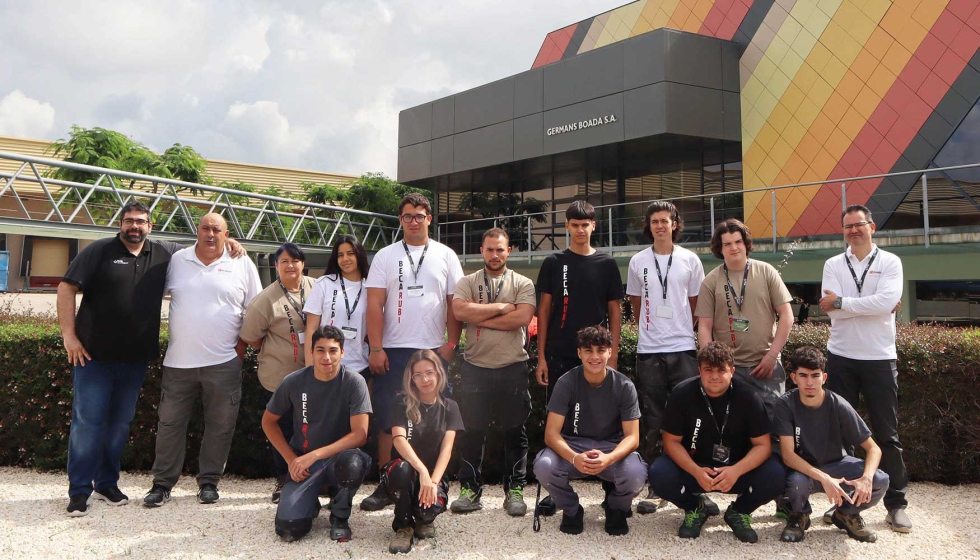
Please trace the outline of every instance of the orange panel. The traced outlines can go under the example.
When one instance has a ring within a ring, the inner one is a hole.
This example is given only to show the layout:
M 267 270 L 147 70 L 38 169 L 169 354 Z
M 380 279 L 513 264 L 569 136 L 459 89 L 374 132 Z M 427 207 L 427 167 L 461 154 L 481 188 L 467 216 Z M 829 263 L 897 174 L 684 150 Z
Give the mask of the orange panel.
M 865 85 L 863 81 L 859 78 L 853 72 L 849 71 L 838 85 L 836 91 L 846 100 L 850 103 L 854 100 L 861 90 Z
M 874 31 L 864 47 L 871 55 L 880 60 L 884 57 L 888 50 L 894 42 L 894 39 L 880 27 L 876 27 Z
M 874 111 L 881 102 L 881 98 L 868 87 L 865 86 L 851 105 L 865 120 L 870 119 Z
M 808 167 L 807 163 L 796 153 L 793 153 L 785 165 L 783 171 L 788 177 L 791 183 L 796 183 L 801 181 L 804 174 Z
M 826 149 L 821 148 L 816 157 L 812 161 L 810 166 L 818 175 L 822 179 L 826 179 L 837 165 L 838 159 L 830 155 Z
M 882 61 L 883 65 L 896 75 L 900 74 L 901 72 L 912 57 L 912 53 L 899 43 L 894 43 L 889 49 Z
M 846 152 L 852 141 L 841 129 L 836 128 L 824 144 L 824 148 L 838 163 Z
M 835 124 L 829 118 L 822 114 L 819 114 L 814 121 L 809 130 L 814 139 L 821 145 L 825 143 L 835 128 Z
M 824 106 L 822 111 L 835 125 L 838 124 L 845 113 L 850 107 L 846 100 L 835 91 Z
M 880 65 L 875 71 L 867 84 L 874 92 L 881 97 L 885 96 L 892 85 L 895 81 L 896 75 L 883 65 Z
M 802 139 L 797 147 L 796 151 L 803 160 L 809 162 L 815 158 L 821 148 L 821 144 L 809 131 Z
M 851 63 L 850 70 L 859 78 L 865 82 L 871 77 L 875 69 L 879 65 L 879 61 L 866 50 L 862 50 L 852 64 Z
M 838 128 L 852 141 L 856 138 L 861 129 L 866 124 L 866 119 L 862 117 L 860 113 L 852 107 L 847 110 L 847 112 L 838 124 Z M 833 135 L 831 139 L 833 141 Z

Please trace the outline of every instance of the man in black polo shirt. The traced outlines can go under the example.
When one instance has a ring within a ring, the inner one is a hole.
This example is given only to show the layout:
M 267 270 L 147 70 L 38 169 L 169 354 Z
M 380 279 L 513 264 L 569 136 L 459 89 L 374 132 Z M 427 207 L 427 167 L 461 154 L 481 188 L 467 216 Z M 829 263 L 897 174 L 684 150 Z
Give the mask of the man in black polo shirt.
M 121 454 L 129 436 L 129 429 L 149 361 L 158 357 L 161 310 L 164 286 L 171 254 L 183 247 L 175 243 L 146 240 L 152 228 L 149 210 L 143 203 L 133 201 L 122 207 L 119 235 L 93 242 L 76 256 L 58 287 L 57 310 L 68 359 L 73 366 L 73 398 L 68 457 L 69 495 L 68 516 L 83 517 L 94 491 L 94 497 L 114 506 L 128 504 L 128 497 L 118 489 Z M 76 318 L 75 299 L 80 290 L 84 295 Z M 242 254 L 240 245 L 235 245 L 236 254 Z

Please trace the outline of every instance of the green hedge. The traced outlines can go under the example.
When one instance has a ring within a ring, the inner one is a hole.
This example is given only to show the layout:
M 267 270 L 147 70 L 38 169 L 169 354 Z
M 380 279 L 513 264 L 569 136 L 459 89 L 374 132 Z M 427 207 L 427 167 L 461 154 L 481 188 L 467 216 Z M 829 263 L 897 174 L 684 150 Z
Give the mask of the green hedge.
M 900 401 L 900 432 L 911 479 L 952 484 L 980 482 L 980 399 L 976 390 L 980 376 L 980 329 L 965 330 L 933 326 L 902 325 L 898 333 Z M 8 320 L 0 328 L 0 465 L 30 467 L 44 470 L 65 468 L 71 409 L 71 372 L 56 324 L 32 320 Z M 247 477 L 270 476 L 271 468 L 270 449 L 259 424 L 264 406 L 264 393 L 255 376 L 255 356 L 250 352 L 246 360 L 242 407 L 227 470 Z M 148 470 L 152 465 L 160 388 L 161 362 L 151 363 L 123 459 L 123 469 Z M 530 382 L 534 411 L 527 426 L 533 454 L 543 445 L 544 389 Z M 795 325 L 785 354 L 804 343 L 825 347 L 828 332 L 825 324 Z M 204 426 L 199 404 L 189 428 L 186 465 L 191 473 L 196 470 L 197 452 Z M 636 330 L 626 326 L 620 353 L 620 370 L 632 377 L 636 344 Z M 499 474 L 499 433 L 492 432 L 486 466 L 487 480 L 496 480 Z M 451 376 L 458 376 L 458 362 L 451 366 Z M 536 366 L 533 351 L 530 369 Z

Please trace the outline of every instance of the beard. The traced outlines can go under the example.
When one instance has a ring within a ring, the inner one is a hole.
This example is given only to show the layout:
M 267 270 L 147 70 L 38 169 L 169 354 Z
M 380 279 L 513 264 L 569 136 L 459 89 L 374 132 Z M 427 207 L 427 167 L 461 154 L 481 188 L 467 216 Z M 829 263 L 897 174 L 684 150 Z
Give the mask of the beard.
M 123 238 L 126 241 L 134 244 L 144 242 L 147 236 L 147 233 L 141 230 L 135 230 L 129 231 L 122 232 Z

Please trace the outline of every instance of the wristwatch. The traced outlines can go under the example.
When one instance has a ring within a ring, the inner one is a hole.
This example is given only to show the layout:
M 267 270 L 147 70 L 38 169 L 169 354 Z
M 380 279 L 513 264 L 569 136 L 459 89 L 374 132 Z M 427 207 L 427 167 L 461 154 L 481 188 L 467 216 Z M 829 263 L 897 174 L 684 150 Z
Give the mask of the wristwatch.
M 833 303 L 833 307 L 839 311 L 842 307 L 842 297 L 838 296 L 834 301 Z

